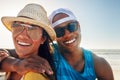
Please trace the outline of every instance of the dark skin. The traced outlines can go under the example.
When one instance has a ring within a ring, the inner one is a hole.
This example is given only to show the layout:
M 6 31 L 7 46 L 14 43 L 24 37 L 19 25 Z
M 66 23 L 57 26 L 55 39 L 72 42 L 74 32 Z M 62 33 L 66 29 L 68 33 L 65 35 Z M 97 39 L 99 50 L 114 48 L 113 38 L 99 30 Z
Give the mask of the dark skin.
M 18 60 L 12 57 L 8 57 L 6 56 L 4 57 L 5 59 L 4 61 L 3 59 L 2 70 L 6 69 L 4 70 L 7 71 L 11 71 L 11 70 L 19 73 L 20 74 L 25 74 L 27 70 L 28 71 L 33 71 L 39 73 L 43 73 L 42 70 L 45 70 L 46 72 L 46 73 L 50 74 L 50 71 L 52 70 L 49 65 L 47 61 L 46 60 L 39 57 L 37 58 L 33 57 L 30 57 L 27 59 L 20 60 L 16 61 Z M 106 60 L 102 58 L 97 56 L 98 55 L 93 54 L 94 63 L 95 65 L 94 64 L 95 69 L 98 79 L 99 80 L 114 80 L 113 77 L 112 71 L 110 66 Z M 81 67 L 76 67 L 77 72 L 78 71 L 82 71 L 82 70 L 84 66 L 83 64 L 84 64 L 83 58 L 82 60 L 79 64 L 79 66 L 83 66 L 80 68 Z M 36 58 L 36 60 L 38 59 L 38 63 L 36 62 L 31 62 L 34 61 Z M 10 51 L 13 53 L 16 51 L 12 50 Z M 104 77 L 108 76 L 108 79 L 104 78 Z M 11 65 L 11 63 L 14 63 L 14 65 Z M 101 67 L 101 65 L 103 66 L 105 67 Z M 40 63 L 42 62 L 45 64 Z M 6 54 L 7 55 L 5 52 L 4 55 Z M 35 66 L 34 66 L 32 65 L 37 65 Z M 35 67 L 37 66 L 38 66 L 39 67 Z M 111 74 L 107 74 L 108 73 L 109 73 Z M 50 69 L 48 69 L 49 67 Z M 26 66 L 27 65 L 29 66 Z M 47 71 L 48 70 L 48 73 Z
M 2 51 L 0 48 L 0 62 L 4 60 L 5 58 L 9 56 L 10 55 L 6 54 L 6 51 Z
M 105 59 L 94 54 L 93 53 L 94 65 L 96 74 L 98 78 L 98 80 L 114 80 L 113 73 L 111 67 L 107 61 Z
M 8 55 L 8 54 L 12 54 L 12 55 L 16 56 L 16 53 L 14 49 L 9 50 L 11 49 L 7 50 L 9 51 L 9 53 L 5 52 L 4 53 L 2 52 L 0 52 L 0 54 L 3 53 L 1 54 L 5 56 L 2 57 L 3 62 L 2 60 L 2 64 L 1 67 L 2 71 L 8 72 L 13 71 L 11 72 L 16 72 L 22 75 L 30 71 L 37 72 L 38 73 L 42 73 L 46 72 L 47 74 L 52 75 L 53 73 L 53 72 L 47 60 L 45 60 L 45 59 L 38 56 L 31 56 L 25 59 L 19 59 L 9 56 Z
M 77 31 L 73 32 L 72 33 L 67 30 L 65 30 L 65 32 L 64 36 L 57 38 L 57 41 L 59 45 L 59 48 L 62 54 L 69 64 L 77 71 L 82 72 L 84 68 L 84 58 L 82 49 L 79 46 L 79 45 L 81 41 L 81 38 L 80 27 Z M 114 80 L 113 73 L 111 67 L 107 61 L 103 58 L 98 56 L 93 53 L 92 56 L 93 56 L 94 64 L 95 72 L 98 80 Z M 67 15 L 63 13 L 60 13 L 56 15 L 53 19 L 53 23 L 58 20 L 62 18 L 68 17 L 67 16 Z M 67 25 L 67 24 L 71 22 L 72 21 L 68 21 L 66 22 L 65 22 L 56 26 L 55 27 L 55 28 L 59 27 L 63 27 Z M 79 27 L 81 26 L 79 25 L 78 25 Z M 77 67 L 76 65 L 77 63 Z
M 81 38 L 80 29 L 72 33 L 70 33 L 70 32 L 66 30 L 65 33 L 66 34 L 62 37 L 58 38 L 57 39 L 59 46 L 59 48 L 61 52 L 64 57 L 73 68 L 77 71 L 82 72 L 84 68 L 84 58 L 82 49 L 79 46 L 80 41 L 81 43 Z M 113 73 L 111 67 L 107 61 L 103 58 L 98 56 L 93 53 L 92 56 L 93 54 L 94 66 L 96 75 L 98 80 L 114 80 Z M 40 63 L 40 65 L 38 64 L 33 64 L 35 65 L 33 66 L 34 65 L 30 65 L 35 68 L 36 69 L 34 69 L 30 67 L 29 68 L 29 69 L 34 71 L 35 70 L 39 73 L 41 73 L 42 68 L 46 73 L 49 73 L 49 70 L 46 69 L 48 69 L 47 67 L 50 65 L 46 64 L 48 66 L 45 68 L 39 66 L 41 65 Z M 67 16 L 66 14 L 58 14 L 54 17 L 53 21 L 54 23 L 57 19 L 58 20 Z M 73 38 L 75 37 L 76 39 L 75 43 L 69 44 L 68 43 L 67 45 L 63 43 L 66 41 L 70 41 L 68 40 Z M 71 22 L 72 21 L 68 21 L 68 22 L 63 23 L 58 26 L 62 26 L 60 27 L 65 26 L 67 25 L 67 24 Z M 23 68 L 22 70 L 24 71 L 27 68 L 24 65 L 24 63 L 19 63 L 21 64 Z M 25 59 L 23 62 L 25 61 L 26 64 L 28 64 L 27 59 Z M 4 59 L 5 63 L 4 61 L 3 64 L 6 64 L 6 59 L 5 61 Z M 38 66 L 40 67 L 39 68 L 34 66 L 37 65 L 35 66 L 39 65 Z M 43 62 L 41 61 L 39 61 L 39 63 Z M 34 58 L 30 57 L 32 58 L 31 59 L 36 59 Z M 46 67 L 44 66 L 45 62 L 44 62 L 43 66 Z M 6 65 L 2 65 L 3 67 Z M 17 65 L 16 68 L 17 66 L 19 70 L 19 68 Z M 38 70 L 41 69 L 40 71 Z M 35 61 L 37 60 L 33 60 Z

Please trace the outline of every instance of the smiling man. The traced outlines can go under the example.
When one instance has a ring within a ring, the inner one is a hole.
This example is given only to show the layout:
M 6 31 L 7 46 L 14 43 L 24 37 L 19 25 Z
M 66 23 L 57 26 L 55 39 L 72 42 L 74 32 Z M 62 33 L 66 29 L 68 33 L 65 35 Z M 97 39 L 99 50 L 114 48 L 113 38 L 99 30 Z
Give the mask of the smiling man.
M 67 9 L 61 8 L 54 11 L 53 12 L 50 16 L 49 21 L 50 19 L 51 24 L 55 31 L 57 36 L 56 41 L 57 39 L 58 44 L 54 45 L 54 59 L 56 75 L 57 80 L 96 80 L 94 79 L 103 80 L 114 80 L 113 73 L 111 67 L 107 61 L 103 58 L 96 55 L 94 53 L 79 46 L 81 42 L 81 33 L 80 24 L 76 17 L 73 13 L 73 12 Z M 47 70 L 44 68 L 45 72 L 49 74 L 49 70 Z M 39 69 L 44 69 L 41 67 L 37 67 L 39 73 Z M 26 61 L 24 60 L 26 63 L 27 65 L 28 63 L 26 59 Z M 42 64 L 44 67 L 45 62 Z M 5 62 L 7 59 L 2 62 L 5 63 Z M 38 62 L 41 63 L 42 61 L 42 60 Z M 13 62 L 17 60 L 13 59 L 14 60 Z M 12 62 L 11 60 L 11 64 L 12 66 Z M 19 66 L 17 66 L 18 68 L 19 70 Z M 25 70 L 23 69 L 22 69 L 23 71 Z M 22 62 L 21 65 L 23 64 Z M 34 64 L 37 65 L 39 64 Z
M 57 70 L 56 74 L 57 76 L 57 80 L 95 80 L 97 78 L 99 80 L 114 80 L 113 77 L 113 73 L 111 68 L 108 62 L 103 58 L 96 55 L 92 52 L 81 47 L 79 47 L 79 46 L 81 42 L 81 35 L 80 24 L 77 19 L 73 12 L 68 9 L 62 8 L 61 8 L 54 11 L 53 12 L 50 16 L 49 18 L 53 28 L 54 28 L 55 31 L 57 36 L 58 47 L 59 49 L 57 53 L 59 54 L 54 56 L 56 57 L 53 58 L 59 58 L 59 64 L 57 66 Z

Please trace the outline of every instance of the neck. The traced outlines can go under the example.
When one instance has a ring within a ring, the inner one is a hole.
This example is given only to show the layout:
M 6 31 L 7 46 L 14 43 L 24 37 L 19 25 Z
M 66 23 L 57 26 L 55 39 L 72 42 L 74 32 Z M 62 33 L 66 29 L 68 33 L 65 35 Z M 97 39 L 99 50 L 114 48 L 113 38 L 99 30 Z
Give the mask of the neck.
M 27 58 L 31 56 L 38 56 L 38 51 L 35 52 L 32 52 L 32 53 L 28 53 L 26 55 L 23 55 L 21 56 L 19 55 L 19 58 L 23 59 L 22 58 Z M 20 53 L 19 53 L 20 54 Z M 21 53 L 22 54 L 22 53 Z
M 78 58 L 80 58 L 80 57 L 82 54 L 82 49 L 79 47 L 72 49 L 67 49 L 63 48 L 65 49 L 61 48 L 60 49 L 61 53 L 65 59 L 70 60 Z
M 84 64 L 84 58 L 83 53 L 81 48 L 79 48 L 81 47 L 77 48 L 71 51 L 72 50 L 61 50 L 61 53 L 68 63 L 76 70 L 81 72 L 83 70 Z

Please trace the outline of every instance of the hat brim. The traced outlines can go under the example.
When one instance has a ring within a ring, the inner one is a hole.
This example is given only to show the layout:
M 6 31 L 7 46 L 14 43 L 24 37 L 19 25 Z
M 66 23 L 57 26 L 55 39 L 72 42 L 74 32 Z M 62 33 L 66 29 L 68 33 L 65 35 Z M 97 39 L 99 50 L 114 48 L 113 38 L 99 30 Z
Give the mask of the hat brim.
M 22 17 L 11 17 L 5 16 L 7 17 L 2 17 L 1 20 L 3 24 L 4 24 L 7 29 L 11 31 L 11 26 L 14 21 L 18 21 L 27 23 L 40 26 L 41 27 L 45 30 L 53 41 L 56 39 L 56 35 L 54 30 L 53 29 L 50 25 L 46 25 L 43 23 L 39 21 L 37 21 L 33 19 L 26 18 Z

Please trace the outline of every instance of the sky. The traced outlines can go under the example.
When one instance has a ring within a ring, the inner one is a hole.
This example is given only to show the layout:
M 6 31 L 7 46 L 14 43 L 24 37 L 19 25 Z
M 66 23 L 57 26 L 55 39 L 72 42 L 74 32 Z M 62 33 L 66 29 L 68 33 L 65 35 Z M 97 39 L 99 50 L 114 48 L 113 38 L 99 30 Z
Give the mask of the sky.
M 76 16 L 79 22 L 80 22 L 82 39 L 80 46 L 85 48 L 92 49 L 120 49 L 120 11 L 120 0 L 0 0 L 0 18 L 3 16 L 17 16 L 18 12 L 27 4 L 32 3 L 36 3 L 41 5 L 46 9 L 48 16 L 54 10 L 58 8 L 67 8 L 71 9 Z M 7 30 L 4 26 L 0 20 L 0 47 L 3 48 L 14 48 L 14 45 L 12 39 L 11 32 Z

